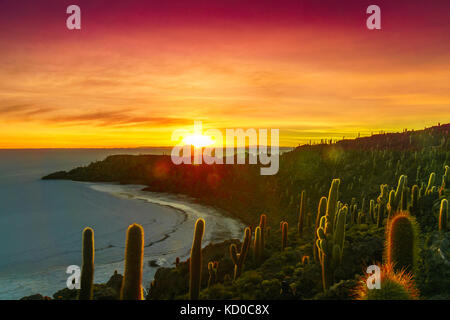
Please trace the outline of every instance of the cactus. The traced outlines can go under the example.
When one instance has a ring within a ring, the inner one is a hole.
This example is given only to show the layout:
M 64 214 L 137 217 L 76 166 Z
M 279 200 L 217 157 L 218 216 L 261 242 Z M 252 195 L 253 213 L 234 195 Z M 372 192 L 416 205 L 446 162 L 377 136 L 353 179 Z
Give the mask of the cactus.
M 262 253 L 261 240 L 262 236 L 261 235 L 261 229 L 258 225 L 255 230 L 254 249 L 254 257 L 256 262 L 260 262 Z
M 375 221 L 375 202 L 372 198 L 369 203 L 369 211 L 367 215 L 367 219 L 368 223 L 374 223 Z
M 406 211 L 403 211 L 396 214 L 389 223 L 386 230 L 387 233 L 386 238 L 386 257 L 387 263 L 392 265 L 396 271 L 405 270 L 414 273 L 417 264 L 418 250 L 418 228 L 414 218 Z
M 389 221 L 390 217 L 394 215 L 395 211 L 395 191 L 393 190 L 391 190 L 389 194 L 389 198 L 387 206 L 388 218 Z
M 396 212 L 400 210 L 400 205 L 403 192 L 403 188 L 405 187 L 407 179 L 407 176 L 405 175 L 401 175 L 398 182 L 397 188 L 395 192 L 395 196 L 393 200 L 393 207 L 391 211 L 392 216 L 395 212 Z
M 230 255 L 232 260 L 234 264 L 234 280 L 235 280 L 241 275 L 246 257 L 247 256 L 251 241 L 251 229 L 247 227 L 244 232 L 244 239 L 242 243 L 240 252 L 238 254 L 237 249 L 237 248 L 235 244 L 231 244 L 230 247 Z
M 414 185 L 412 188 L 411 195 L 411 209 L 410 207 L 411 212 L 413 212 L 417 214 L 419 198 L 419 189 L 418 185 Z
M 401 210 L 404 211 L 408 209 L 407 205 L 408 203 L 408 194 L 409 188 L 405 186 L 403 189 L 401 197 Z
M 298 220 L 298 232 L 301 237 L 303 229 L 303 224 L 305 208 L 306 195 L 306 191 L 304 189 L 301 193 L 301 197 L 300 204 Z
M 288 222 L 283 222 L 282 227 L 282 251 L 284 251 L 287 246 L 288 234 Z
M 435 183 L 436 175 L 434 172 L 432 172 L 429 177 L 428 184 L 425 190 L 425 195 L 427 196 L 431 194 L 432 193 L 432 189 Z
M 348 212 L 348 207 L 344 206 L 340 208 L 338 213 L 336 215 L 336 209 L 338 206 L 338 191 L 340 180 L 338 179 L 334 179 L 330 188 L 326 214 L 321 218 L 319 228 L 316 230 L 318 239 L 316 243 L 319 254 L 319 258 L 322 268 L 322 282 L 324 291 L 328 290 L 334 280 L 334 272 L 337 266 L 341 263 L 345 239 L 345 228 L 346 216 Z M 335 215 L 337 219 L 333 219 Z M 334 225 L 331 223 L 335 221 Z
M 381 227 L 384 218 L 384 214 L 387 210 L 387 206 L 389 198 L 388 192 L 388 188 L 386 184 L 384 184 L 380 186 L 380 195 L 377 199 L 378 205 L 377 227 Z
M 314 231 L 315 229 L 316 231 L 319 226 L 319 225 L 321 217 L 325 215 L 326 213 L 327 202 L 327 198 L 326 197 L 322 197 L 319 202 L 318 211 L 316 216 L 315 227 Z M 316 245 L 315 244 L 317 240 L 317 234 L 318 233 L 314 232 L 314 243 L 313 247 L 314 249 L 313 254 L 315 262 L 319 262 L 318 249 Z
M 262 254 L 265 247 L 265 243 L 266 225 L 266 221 L 267 219 L 265 214 L 261 214 L 260 218 L 260 222 L 259 226 L 261 230 L 261 254 Z
M 330 230 L 334 230 L 334 224 L 335 216 L 337 212 L 338 202 L 338 192 L 340 181 L 340 179 L 333 179 L 332 184 L 330 188 L 329 193 L 327 205 L 326 215 L 328 215 L 328 220 L 330 224 Z
M 191 250 L 190 259 L 190 265 L 189 272 L 190 270 L 189 289 L 189 294 L 190 300 L 198 300 L 201 287 L 202 260 L 202 240 L 204 232 L 205 226 L 205 221 L 201 218 L 196 221 L 195 226 L 193 242 Z
M 92 300 L 93 296 L 94 265 L 94 257 L 95 253 L 94 244 L 94 232 L 92 228 L 87 227 L 83 230 L 82 237 L 82 267 L 80 283 L 81 286 L 78 298 L 80 300 Z
M 447 231 L 447 227 L 448 211 L 448 203 L 447 199 L 442 199 L 440 207 L 439 222 L 439 231 L 443 231 L 443 232 Z
M 412 274 L 404 271 L 394 272 L 392 265 L 386 264 L 381 266 L 380 271 L 380 279 L 381 287 L 378 289 L 368 289 L 367 282 L 372 275 L 369 274 L 360 281 L 358 285 L 354 290 L 354 295 L 357 300 L 415 300 L 419 299 L 419 292 L 416 288 L 412 275 Z
M 121 300 L 143 300 L 142 275 L 144 246 L 144 232 L 143 227 L 137 224 L 133 224 L 128 227 L 126 239 L 125 260 L 124 276 L 120 296 Z
M 358 212 L 357 219 L 357 224 L 359 225 L 365 222 L 364 220 L 365 218 L 365 214 L 362 212 Z
M 310 257 L 308 255 L 304 255 L 302 258 L 302 263 L 303 265 L 311 263 L 310 262 Z
M 450 187 L 450 167 L 447 165 L 445 165 L 444 169 L 445 171 L 442 180 L 442 188 L 445 189 Z
M 212 285 L 214 285 L 217 281 L 218 265 L 220 264 L 216 261 L 212 262 L 211 260 L 208 264 L 208 270 L 209 274 L 208 283 L 208 288 Z

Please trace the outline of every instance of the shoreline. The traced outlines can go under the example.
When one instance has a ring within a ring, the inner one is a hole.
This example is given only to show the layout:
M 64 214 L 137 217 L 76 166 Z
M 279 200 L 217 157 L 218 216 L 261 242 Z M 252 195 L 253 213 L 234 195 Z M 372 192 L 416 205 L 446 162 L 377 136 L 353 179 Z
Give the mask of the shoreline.
M 172 267 L 177 256 L 183 261 L 189 257 L 193 229 L 195 220 L 200 217 L 205 218 L 207 224 L 203 243 L 203 247 L 213 243 L 235 238 L 241 238 L 244 225 L 241 221 L 231 218 L 225 213 L 209 206 L 202 205 L 194 202 L 186 196 L 143 191 L 144 185 L 125 185 L 114 183 L 80 182 L 71 181 L 85 186 L 83 189 L 93 192 L 107 193 L 111 196 L 136 201 L 136 200 L 167 209 L 161 211 L 149 208 L 148 212 L 142 211 L 142 216 L 148 223 L 144 225 L 147 233 L 146 237 L 144 259 L 144 271 L 143 286 L 146 288 L 154 278 L 157 270 L 161 267 Z M 20 296 L 3 297 L 7 299 L 17 299 L 38 293 L 51 296 L 60 290 L 65 288 L 65 279 L 69 276 L 65 274 L 65 267 L 56 264 L 42 271 L 23 274 L 19 277 L 11 275 L 7 276 L 3 279 L 13 291 L 16 286 L 13 281 L 22 287 Z M 123 270 L 124 258 L 122 250 L 125 245 L 115 243 L 112 245 L 96 247 L 96 252 L 103 255 L 107 255 L 106 261 L 97 260 L 94 284 L 105 284 L 116 269 L 121 274 Z M 99 238 L 98 242 L 104 242 L 104 238 Z M 29 290 L 23 290 L 24 286 L 29 286 Z M 33 285 L 29 282 L 33 278 Z M 154 219 L 150 216 L 155 213 Z M 127 206 L 125 202 L 125 213 Z

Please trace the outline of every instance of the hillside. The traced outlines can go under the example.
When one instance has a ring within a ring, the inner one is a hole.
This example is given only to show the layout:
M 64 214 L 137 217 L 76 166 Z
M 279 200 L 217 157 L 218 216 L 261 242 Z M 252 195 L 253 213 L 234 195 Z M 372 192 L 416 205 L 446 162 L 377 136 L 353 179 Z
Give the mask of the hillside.
M 203 203 L 220 207 L 250 226 L 251 244 L 241 250 L 248 250 L 244 272 L 232 282 L 235 257 L 220 245 L 207 254 L 209 261 L 203 260 L 201 298 L 210 299 L 343 299 L 368 298 L 368 293 L 360 287 L 366 267 L 371 264 L 381 265 L 394 283 L 414 283 L 407 288 L 418 288 L 409 292 L 401 286 L 386 298 L 450 299 L 450 234 L 446 226 L 448 214 L 443 204 L 448 201 L 450 181 L 450 149 L 448 135 L 450 124 L 423 130 L 373 136 L 327 144 L 301 146 L 281 156 L 279 173 L 274 176 L 260 176 L 258 165 L 173 165 L 169 157 L 144 155 L 135 156 L 119 155 L 65 172 L 57 172 L 43 178 L 144 184 L 147 190 L 186 194 Z M 188 263 L 182 262 L 176 267 L 159 269 L 149 290 L 148 299 L 174 299 L 187 297 L 189 278 Z M 396 238 L 396 221 L 402 224 L 401 230 L 412 230 Z M 208 262 L 218 262 L 218 271 L 208 270 Z M 399 252 L 409 252 L 404 259 L 392 257 Z M 400 274 L 402 264 L 404 273 Z

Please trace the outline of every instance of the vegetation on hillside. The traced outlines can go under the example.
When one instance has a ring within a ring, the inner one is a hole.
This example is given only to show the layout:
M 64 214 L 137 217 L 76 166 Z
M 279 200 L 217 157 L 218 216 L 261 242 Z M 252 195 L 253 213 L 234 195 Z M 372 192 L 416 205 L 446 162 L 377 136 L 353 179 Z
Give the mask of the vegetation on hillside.
M 149 288 L 147 299 L 173 299 L 190 297 L 204 299 L 413 299 L 450 299 L 450 233 L 447 228 L 450 175 L 450 153 L 447 124 L 420 131 L 407 131 L 396 134 L 385 134 L 328 144 L 302 146 L 280 156 L 280 171 L 275 176 L 260 176 L 259 165 L 174 165 L 168 156 L 138 156 L 118 155 L 66 172 L 58 172 L 43 178 L 145 184 L 148 190 L 186 194 L 204 203 L 222 208 L 244 221 L 249 227 L 245 232 L 242 244 L 234 243 L 228 248 L 211 246 L 209 254 L 195 254 L 195 261 L 179 262 L 175 268 L 160 268 Z M 382 292 L 375 294 L 361 289 L 367 265 L 379 265 L 389 286 Z M 196 284 L 194 292 L 188 283 Z M 195 271 L 194 279 L 190 271 Z

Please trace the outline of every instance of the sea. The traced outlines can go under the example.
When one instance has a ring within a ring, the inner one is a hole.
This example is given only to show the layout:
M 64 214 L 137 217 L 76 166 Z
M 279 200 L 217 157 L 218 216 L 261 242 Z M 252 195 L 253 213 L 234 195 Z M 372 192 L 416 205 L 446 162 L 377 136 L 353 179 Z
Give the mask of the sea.
M 113 154 L 170 154 L 166 148 L 139 148 L 135 149 L 44 149 L 0 150 L 0 300 L 18 299 L 38 293 L 52 297 L 54 293 L 67 287 L 68 267 L 72 265 L 81 266 L 82 261 L 81 250 L 82 229 L 89 226 L 95 230 L 95 283 L 105 283 L 116 270 L 123 275 L 126 231 L 129 224 L 136 223 L 143 225 L 145 236 L 143 287 L 147 289 L 158 267 L 172 267 L 177 256 L 184 260 L 189 256 L 195 221 L 201 217 L 206 223 L 203 245 L 233 238 L 242 238 L 244 225 L 226 213 L 214 208 L 201 205 L 185 196 L 141 191 L 144 186 L 107 183 L 92 183 L 56 180 L 40 180 L 43 176 L 56 171 L 67 170 L 101 160 Z

